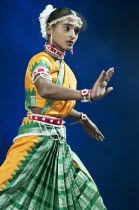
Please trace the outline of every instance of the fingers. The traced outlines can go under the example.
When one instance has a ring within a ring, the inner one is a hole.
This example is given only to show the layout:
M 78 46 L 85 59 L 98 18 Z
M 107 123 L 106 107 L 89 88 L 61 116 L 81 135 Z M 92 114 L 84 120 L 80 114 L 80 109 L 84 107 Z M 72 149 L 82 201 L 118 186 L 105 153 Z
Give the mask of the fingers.
M 107 83 L 110 79 L 112 76 L 114 72 L 114 68 L 112 67 L 108 69 L 106 73 L 104 70 L 103 70 L 100 75 L 96 81 L 96 83 L 100 83 L 105 81 Z
M 87 123 L 82 124 L 83 129 L 87 132 L 90 137 L 95 139 L 99 141 L 103 141 L 105 138 L 103 135 L 94 123 L 89 119 L 88 119 Z
M 111 77 L 112 76 L 114 72 L 114 68 L 113 67 L 109 69 L 108 72 L 110 79 Z
M 112 67 L 110 68 L 106 71 L 106 75 L 107 74 L 110 76 L 112 76 L 110 75 L 114 73 L 114 68 Z
M 101 137 L 96 135 L 94 138 L 99 141 L 102 141 L 105 140 Z
M 114 72 L 114 68 L 112 67 L 110 68 L 109 68 L 105 74 L 105 75 L 102 81 L 104 81 L 108 82 L 111 78 Z
M 99 85 L 103 88 L 105 88 L 107 86 L 107 82 L 105 81 L 104 81 Z
M 103 70 L 98 78 L 96 82 L 101 82 L 105 75 L 105 71 Z
M 94 137 L 96 140 L 103 141 L 105 138 L 101 132 L 99 131 L 98 130 Z
M 110 88 L 107 88 L 105 92 L 105 96 L 113 90 L 113 87 L 108 87 Z

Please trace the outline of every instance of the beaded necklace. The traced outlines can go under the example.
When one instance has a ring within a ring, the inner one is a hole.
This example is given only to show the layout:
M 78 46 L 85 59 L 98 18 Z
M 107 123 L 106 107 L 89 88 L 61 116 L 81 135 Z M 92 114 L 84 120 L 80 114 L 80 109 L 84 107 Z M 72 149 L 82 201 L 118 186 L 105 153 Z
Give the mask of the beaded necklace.
M 64 59 L 64 58 L 66 51 L 63 52 L 57 49 L 55 49 L 57 48 L 52 45 L 54 44 L 45 44 L 44 47 L 45 47 L 45 51 L 47 52 L 54 57 L 55 57 L 61 60 Z

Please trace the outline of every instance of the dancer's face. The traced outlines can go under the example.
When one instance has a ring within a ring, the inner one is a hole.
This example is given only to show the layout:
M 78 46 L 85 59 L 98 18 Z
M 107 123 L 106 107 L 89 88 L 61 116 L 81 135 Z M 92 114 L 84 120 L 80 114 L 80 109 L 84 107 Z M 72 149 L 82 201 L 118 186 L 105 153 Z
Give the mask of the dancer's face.
M 62 51 L 66 50 L 70 50 L 73 46 L 76 41 L 77 41 L 79 32 L 80 30 L 75 24 L 72 20 L 66 20 L 58 23 L 54 26 L 53 26 L 49 28 L 48 26 L 47 32 L 48 34 L 52 34 L 52 39 L 54 46 L 58 49 Z

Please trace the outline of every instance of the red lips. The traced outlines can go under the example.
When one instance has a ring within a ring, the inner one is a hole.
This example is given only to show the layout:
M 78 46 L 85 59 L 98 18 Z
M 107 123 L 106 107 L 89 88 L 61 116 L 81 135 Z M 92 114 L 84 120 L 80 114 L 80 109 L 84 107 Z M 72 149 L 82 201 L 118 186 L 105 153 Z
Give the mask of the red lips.
M 70 45 L 73 45 L 73 41 L 68 41 L 66 42 Z

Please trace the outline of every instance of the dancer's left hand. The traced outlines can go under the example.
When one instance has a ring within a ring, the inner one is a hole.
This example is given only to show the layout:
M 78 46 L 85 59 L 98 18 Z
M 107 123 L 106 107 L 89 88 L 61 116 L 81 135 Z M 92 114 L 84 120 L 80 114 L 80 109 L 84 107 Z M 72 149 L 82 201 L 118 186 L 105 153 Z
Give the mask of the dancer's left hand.
M 82 120 L 82 124 L 81 122 L 83 130 L 92 138 L 93 138 L 99 141 L 103 141 L 105 139 L 103 135 L 94 123 L 88 118 L 84 120 Z
M 91 89 L 90 95 L 91 99 L 96 100 L 102 99 L 104 97 L 113 90 L 113 87 L 106 88 L 106 87 L 112 76 L 114 72 L 114 68 L 112 68 L 114 67 L 110 68 L 105 72 L 106 71 L 102 71 L 100 75 L 93 86 L 92 91 Z

